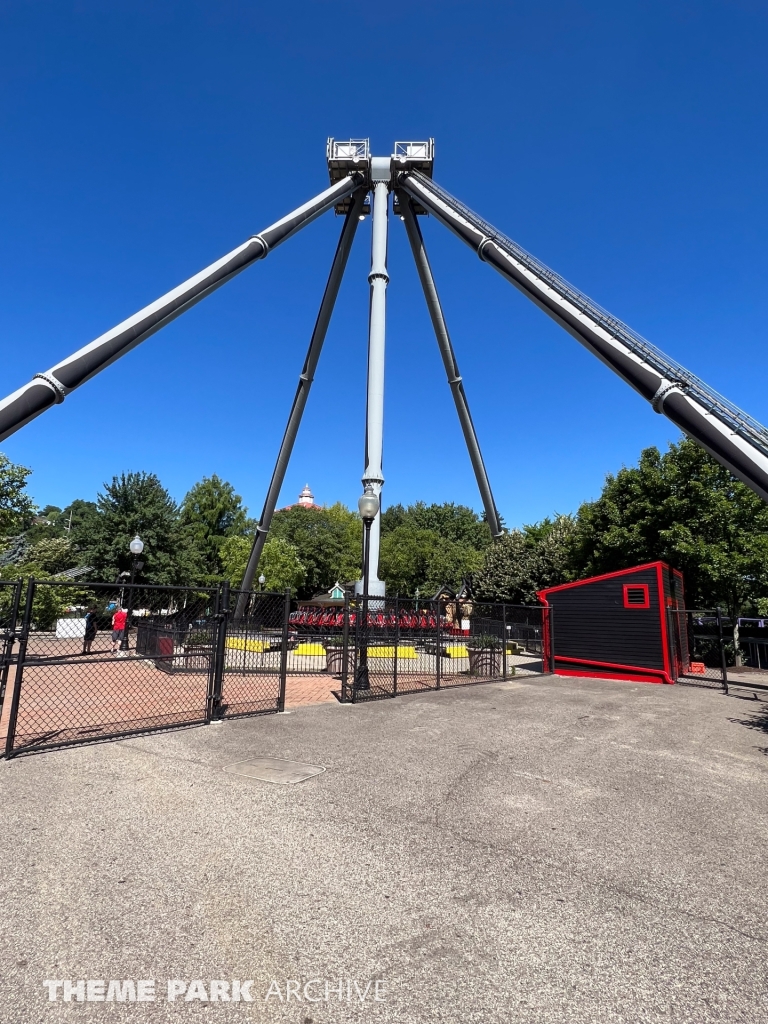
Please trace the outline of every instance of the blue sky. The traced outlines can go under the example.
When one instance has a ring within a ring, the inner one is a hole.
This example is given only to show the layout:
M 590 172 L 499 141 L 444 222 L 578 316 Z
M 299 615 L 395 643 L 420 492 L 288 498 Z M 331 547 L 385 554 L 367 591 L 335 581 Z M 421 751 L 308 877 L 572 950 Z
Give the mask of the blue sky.
M 4 393 L 8 393 L 326 187 L 325 138 L 370 137 L 374 153 L 388 154 L 395 139 L 436 137 L 435 180 L 763 423 L 768 420 L 764 365 L 768 268 L 766 176 L 768 10 L 764 3 L 412 2 L 404 8 L 350 3 L 54 3 L 6 1 L 0 9 L 0 320 Z M 259 513 L 342 222 L 328 214 L 4 443 L 6 455 L 34 469 L 29 488 L 40 505 L 94 497 L 104 480 L 126 470 L 154 470 L 177 499 L 200 477 L 216 472 L 232 482 L 255 515 Z M 532 521 L 598 496 L 605 475 L 635 461 L 642 447 L 677 438 L 677 430 L 437 223 L 429 219 L 423 228 L 499 509 L 509 525 Z M 390 218 L 384 502 L 451 501 L 480 505 L 402 225 Z M 287 504 L 308 480 L 319 502 L 356 502 L 362 467 L 370 225 L 361 225 L 282 496 Z

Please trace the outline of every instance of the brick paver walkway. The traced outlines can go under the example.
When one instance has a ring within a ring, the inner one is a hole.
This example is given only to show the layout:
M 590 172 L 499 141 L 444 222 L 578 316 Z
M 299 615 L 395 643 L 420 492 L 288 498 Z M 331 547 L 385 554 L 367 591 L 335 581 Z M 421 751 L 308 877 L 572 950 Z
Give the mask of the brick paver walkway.
M 327 674 L 319 674 L 312 676 L 288 676 L 286 686 L 286 709 L 335 701 L 332 690 L 341 691 L 341 680 Z

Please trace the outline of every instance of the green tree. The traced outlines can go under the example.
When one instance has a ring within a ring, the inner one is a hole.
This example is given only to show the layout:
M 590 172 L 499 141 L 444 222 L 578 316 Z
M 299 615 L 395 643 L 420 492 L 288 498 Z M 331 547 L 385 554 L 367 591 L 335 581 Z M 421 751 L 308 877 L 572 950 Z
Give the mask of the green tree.
M 54 585 L 52 586 L 36 586 L 32 604 L 32 620 L 36 629 L 51 630 L 55 629 L 56 621 L 63 613 L 69 599 L 71 595 L 67 589 Z M 43 573 L 38 573 L 35 579 L 44 579 L 48 576 Z
M 99 519 L 99 509 L 96 502 L 76 499 L 66 506 L 55 520 L 55 535 L 68 538 L 75 549 L 79 551 L 84 550 L 88 545 L 89 540 L 97 526 Z
M 232 485 L 215 475 L 205 478 L 191 488 L 183 499 L 180 512 L 180 525 L 189 543 L 199 554 L 205 571 L 212 576 L 222 575 L 221 547 L 226 537 L 244 537 L 252 526 L 240 496 L 236 494 Z
M 556 515 L 553 520 L 548 518 L 539 523 L 506 533 L 486 551 L 483 566 L 473 578 L 473 592 L 479 599 L 527 604 L 538 604 L 537 592 L 544 588 L 565 582 L 572 578 L 572 552 L 576 521 L 572 516 Z
M 219 552 L 222 576 L 236 588 L 241 584 L 247 565 L 252 545 L 252 540 L 243 536 L 231 536 L 224 539 L 220 545 Z
M 489 527 L 486 522 L 469 507 L 452 503 L 435 504 L 427 505 L 422 501 L 407 507 L 397 504 L 389 507 L 382 514 L 382 536 L 404 525 L 410 525 L 413 529 L 431 531 L 448 540 L 480 550 L 487 548 L 492 540 Z
M 38 577 L 49 574 L 54 575 L 78 565 L 79 561 L 78 556 L 67 539 L 54 537 L 46 537 L 36 543 L 27 551 L 24 562 L 21 568 L 23 572 Z
M 417 588 L 425 595 L 435 593 L 443 585 L 457 590 L 464 580 L 481 567 L 483 554 L 470 545 L 444 538 L 434 530 L 416 528 L 406 520 L 397 527 L 383 535 L 381 543 L 380 575 L 386 582 L 389 591 L 412 596 Z
M 138 533 L 146 545 L 143 554 L 144 565 L 140 578 L 146 582 L 163 585 L 186 584 L 199 581 L 204 571 L 200 558 L 189 544 L 180 526 L 178 507 L 155 474 L 140 472 L 117 475 L 97 497 L 98 514 L 94 523 L 92 536 L 85 541 L 86 546 L 82 554 L 84 561 L 95 568 L 101 580 L 116 580 L 120 572 L 131 571 L 130 541 Z
M 755 608 L 760 600 L 768 597 L 768 507 L 756 494 L 735 478 L 694 442 L 684 438 L 662 454 L 654 447 L 643 450 L 637 467 L 623 469 L 607 478 L 600 498 L 580 507 L 572 557 L 572 569 L 582 576 L 630 567 L 647 561 L 663 560 L 683 572 L 688 607 L 725 607 L 732 614 Z
M 299 560 L 305 569 L 305 579 L 298 589 L 299 596 L 303 598 L 312 597 L 317 591 L 330 589 L 337 580 L 343 581 L 359 575 L 362 539 L 362 524 L 358 516 L 338 502 L 329 508 L 319 509 L 310 509 L 298 506 L 276 512 L 271 525 L 271 538 L 281 538 L 293 546 L 298 553 Z
M 280 592 L 289 589 L 294 593 L 304 586 L 306 577 L 306 569 L 301 561 L 296 547 L 280 537 L 273 537 L 268 540 L 264 547 L 260 561 L 259 570 L 265 577 L 265 590 Z
M 31 470 L 11 462 L 4 454 L 0 453 L 0 536 L 12 536 L 30 527 L 36 510 L 35 504 L 26 492 L 26 484 Z
M 272 537 L 265 543 L 260 560 L 258 573 L 265 576 L 265 590 L 281 592 L 288 589 L 295 593 L 305 584 L 306 570 L 300 559 L 297 548 L 289 542 L 280 537 Z M 240 536 L 231 536 L 224 539 L 220 547 L 220 554 L 223 574 L 236 588 L 242 582 L 252 546 L 251 538 Z

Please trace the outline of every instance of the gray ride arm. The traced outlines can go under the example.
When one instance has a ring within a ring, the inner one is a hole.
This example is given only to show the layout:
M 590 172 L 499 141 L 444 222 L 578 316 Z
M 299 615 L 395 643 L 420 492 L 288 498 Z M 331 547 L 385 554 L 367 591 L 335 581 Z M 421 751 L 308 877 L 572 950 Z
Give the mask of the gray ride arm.
M 716 460 L 768 503 L 768 430 L 579 291 L 420 172 L 410 171 L 398 174 L 396 184 L 457 235 L 486 262 L 506 278 L 611 369 L 684 432 L 710 453 Z
M 257 260 L 264 258 L 271 250 L 357 189 L 364 180 L 362 175 L 353 173 L 278 221 L 252 237 L 220 259 L 45 372 L 36 374 L 32 380 L 0 402 L 0 442 L 53 405 L 61 403 L 67 395 Z

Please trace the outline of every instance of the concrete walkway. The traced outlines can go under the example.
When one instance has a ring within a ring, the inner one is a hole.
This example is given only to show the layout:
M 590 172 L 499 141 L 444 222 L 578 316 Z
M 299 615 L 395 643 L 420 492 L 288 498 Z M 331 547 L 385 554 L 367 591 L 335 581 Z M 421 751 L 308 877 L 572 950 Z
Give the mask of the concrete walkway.
M 768 773 L 768 704 L 692 688 L 548 678 L 518 680 L 349 707 L 332 702 L 269 716 L 20 758 L 0 764 L 0 836 L 3 964 L 0 997 L 4 1022 L 244 1020 L 321 1024 L 325 1022 L 450 1022 L 750 1024 L 766 1020 Z M 279 785 L 223 771 L 237 761 L 272 756 L 326 767 L 324 772 L 296 785 Z M 79 979 L 96 981 L 92 994 L 106 994 L 109 981 L 155 980 L 154 1002 L 76 1002 Z M 71 982 L 72 999 L 49 1002 L 44 980 Z M 254 1001 L 210 1002 L 211 991 L 233 993 L 236 979 Z M 167 1002 L 169 978 L 181 994 Z

